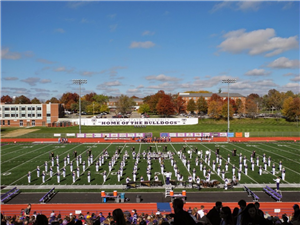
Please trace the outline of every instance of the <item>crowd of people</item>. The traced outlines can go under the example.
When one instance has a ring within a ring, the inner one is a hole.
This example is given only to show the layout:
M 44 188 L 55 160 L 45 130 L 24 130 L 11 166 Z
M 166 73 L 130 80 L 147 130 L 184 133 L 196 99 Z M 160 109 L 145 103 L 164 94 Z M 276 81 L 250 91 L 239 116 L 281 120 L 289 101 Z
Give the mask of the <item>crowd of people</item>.
M 195 208 L 193 209 L 189 208 L 186 212 L 184 209 L 184 202 L 180 199 L 175 199 L 172 204 L 173 206 L 174 213 L 168 214 L 162 214 L 159 210 L 155 213 L 149 215 L 144 213 L 139 214 L 137 210 L 133 208 L 132 212 L 127 211 L 123 212 L 122 209 L 116 209 L 106 215 L 101 212 L 97 215 L 94 213 L 87 212 L 86 215 L 81 214 L 75 215 L 71 214 L 63 216 L 52 211 L 49 216 L 42 214 L 37 214 L 36 211 L 31 214 L 31 205 L 28 204 L 27 208 L 21 210 L 21 215 L 11 217 L 1 214 L 1 225 L 129 225 L 133 224 L 142 225 L 225 225 L 274 225 L 278 224 L 289 225 L 300 225 L 300 214 L 299 205 L 295 204 L 293 207 L 294 213 L 290 216 L 283 214 L 281 218 L 271 216 L 260 209 L 260 205 L 258 202 L 247 204 L 245 200 L 241 200 L 238 202 L 239 208 L 237 207 L 233 209 L 227 206 L 223 206 L 222 202 L 218 201 L 213 208 L 207 211 L 202 204 L 199 209 Z

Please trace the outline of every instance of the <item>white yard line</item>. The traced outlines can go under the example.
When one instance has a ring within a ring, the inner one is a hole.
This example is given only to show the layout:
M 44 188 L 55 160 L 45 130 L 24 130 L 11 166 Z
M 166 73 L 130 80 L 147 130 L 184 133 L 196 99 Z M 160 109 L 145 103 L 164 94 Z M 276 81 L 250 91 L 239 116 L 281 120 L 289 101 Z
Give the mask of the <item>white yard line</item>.
M 291 155 L 295 155 L 295 157 L 299 157 L 299 153 L 294 153 L 281 149 L 274 146 L 274 147 L 270 145 L 271 146 L 267 146 L 277 150 L 287 153 Z M 266 146 L 266 144 L 260 143 L 260 145 Z M 296 163 L 300 164 L 299 162 Z
M 166 184 L 165 181 L 165 177 L 164 173 L 162 174 L 163 178 L 164 186 Z M 156 142 L 155 145 L 157 153 L 158 153 L 158 147 Z M 160 166 L 160 165 L 159 164 L 159 166 Z M 152 167 L 151 166 L 151 168 L 152 168 Z M 159 168 L 160 170 L 160 167 Z
M 12 161 L 13 160 L 28 154 L 39 150 L 49 146 L 50 145 L 47 145 L 42 147 L 29 152 L 27 152 L 23 154 L 17 156 L 8 160 L 4 161 L 1 162 L 1 164 Z M 34 158 L 29 159 L 31 160 Z M 48 153 L 47 151 L 46 153 Z M 21 161 L 23 161 L 22 159 Z
M 6 146 L 10 146 L 4 149 L 3 148 L 4 146 L 1 146 L 1 156 L 2 156 L 8 155 L 19 151 L 23 151 L 21 150 L 19 150 L 21 149 L 16 147 L 20 147 L 20 145 L 6 145 Z M 14 148 L 18 148 L 16 150 L 11 151 L 11 149 L 15 149 Z M 5 152 L 8 151 L 10 152 Z
M 126 142 L 122 149 L 120 153 L 120 157 L 119 155 L 120 158 L 121 154 L 125 148 L 127 144 Z M 108 172 L 107 177 L 108 178 L 111 172 L 112 171 Z M 103 186 L 105 182 L 103 182 L 102 184 Z M 106 180 L 107 180 L 107 179 L 106 178 Z
M 183 165 L 186 169 L 190 175 L 192 175 L 185 165 L 184 164 L 180 158 L 179 158 Z M 178 153 L 176 151 L 175 147 L 171 144 L 172 147 L 176 154 L 178 155 Z M 188 146 L 185 142 L 184 145 Z M 183 152 L 182 154 L 184 154 Z
M 12 185 L 16 182 L 22 179 L 27 176 L 27 172 L 25 175 L 18 179 L 13 182 L 14 183 L 12 183 L 8 185 Z M 14 167 L 7 171 L 7 172 L 12 170 L 28 162 L 24 162 L 24 163 L 17 165 L 19 166 Z M 41 156 L 41 155 L 48 154 L 48 152 L 46 152 L 42 154 L 30 159 L 31 160 Z M 31 172 L 31 173 L 37 170 L 33 170 L 29 172 Z M 73 147 L 72 149 L 74 149 Z
M 246 175 L 242 170 L 241 173 L 242 173 L 250 179 L 256 183 L 259 184 L 258 182 L 248 175 Z M 225 147 L 223 147 L 225 150 L 230 151 L 231 154 L 231 150 L 229 150 Z M 209 149 L 209 148 L 205 146 L 205 145 L 201 143 L 201 146 L 202 144 L 205 148 Z M 224 161 L 229 162 L 225 159 L 224 157 Z M 228 164 L 232 165 L 234 164 L 230 163 Z
M 289 168 L 285 166 L 282 167 L 284 168 L 294 172 L 295 173 L 299 175 L 300 175 L 300 173 Z M 252 153 L 250 150 L 243 148 L 241 149 L 243 149 Z M 261 148 L 256 147 L 254 148 L 258 148 L 258 149 L 266 151 L 265 149 L 261 149 Z M 271 153 L 276 155 L 281 156 L 281 155 L 276 154 L 272 152 Z M 261 157 L 263 156 L 257 153 L 257 155 L 261 156 Z M 273 162 L 278 165 L 280 164 L 275 162 Z M 230 144 L 235 146 L 238 147 L 236 145 L 232 144 Z M 267 152 L 269 152 L 268 150 Z M 284 158 L 286 158 L 285 156 Z

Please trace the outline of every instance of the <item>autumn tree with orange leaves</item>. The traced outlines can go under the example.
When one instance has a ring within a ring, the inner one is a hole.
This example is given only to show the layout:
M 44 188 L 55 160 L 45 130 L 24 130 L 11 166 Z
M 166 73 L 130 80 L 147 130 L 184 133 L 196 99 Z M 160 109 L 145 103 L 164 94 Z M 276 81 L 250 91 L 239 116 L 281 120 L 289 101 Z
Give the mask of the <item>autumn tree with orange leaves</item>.
M 171 95 L 164 95 L 159 101 L 157 104 L 156 109 L 159 115 L 169 116 L 174 114 L 175 112 L 174 104 L 173 104 Z

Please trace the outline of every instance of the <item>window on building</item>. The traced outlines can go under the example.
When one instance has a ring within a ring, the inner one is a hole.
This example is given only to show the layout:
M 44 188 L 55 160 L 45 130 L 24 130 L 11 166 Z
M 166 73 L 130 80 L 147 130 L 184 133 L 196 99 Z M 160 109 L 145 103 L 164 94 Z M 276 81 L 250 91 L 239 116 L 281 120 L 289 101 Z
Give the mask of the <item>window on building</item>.
M 25 117 L 25 114 L 21 114 L 21 117 Z
M 15 107 L 11 107 L 11 110 L 16 110 L 16 108 Z
M 35 114 L 32 114 L 32 117 L 35 117 Z
M 28 107 L 27 110 L 31 110 L 31 107 Z
M 41 114 L 37 114 L 37 117 L 41 117 Z
M 35 107 L 32 107 L 31 110 L 35 110 Z
M 9 107 L 5 107 L 4 110 L 9 111 Z
M 2 120 L 2 125 L 5 125 L 5 120 Z
M 47 113 L 47 117 L 50 117 L 52 115 L 49 113 Z
M 30 125 L 30 122 L 27 122 L 27 127 L 31 126 Z
M 10 125 L 10 120 L 9 121 L 8 119 L 7 124 Z
M 23 128 L 23 120 L 20 120 L 19 124 L 21 128 L 22 126 Z
M 41 107 L 37 107 L 37 110 L 41 110 Z
M 35 120 L 32 120 L 32 126 L 35 126 Z
M 11 114 L 11 117 L 16 117 L 16 114 Z
M 5 114 L 5 117 L 10 117 L 10 114 Z
M 28 114 L 27 117 L 31 117 L 31 114 Z
M 26 108 L 24 107 L 22 107 L 21 110 L 26 110 Z

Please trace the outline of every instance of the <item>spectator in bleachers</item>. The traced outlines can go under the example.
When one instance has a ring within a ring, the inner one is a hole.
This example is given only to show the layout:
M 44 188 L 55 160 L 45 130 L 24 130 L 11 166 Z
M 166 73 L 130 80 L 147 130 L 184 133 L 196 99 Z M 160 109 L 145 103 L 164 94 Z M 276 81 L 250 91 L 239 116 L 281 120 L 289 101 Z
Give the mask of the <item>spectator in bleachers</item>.
M 230 208 L 225 206 L 226 207 L 222 207 L 220 211 L 221 222 L 220 225 L 234 225 L 233 219 L 232 216 L 231 210 Z
M 300 214 L 299 205 L 297 204 L 296 203 L 293 207 L 294 210 L 291 221 L 291 224 L 296 225 L 300 225 Z
M 191 217 L 189 213 L 183 210 L 183 200 L 179 199 L 175 199 L 173 202 L 173 208 L 175 213 L 174 217 L 174 221 L 173 225 L 194 225 L 196 224 L 192 217 Z
M 48 225 L 48 220 L 46 216 L 42 214 L 41 215 L 37 215 L 36 219 L 34 223 L 34 225 Z
M 239 201 L 238 204 L 240 207 L 240 208 L 237 215 L 237 220 L 236 225 L 242 225 L 241 220 L 241 218 L 242 214 L 241 216 L 242 211 L 246 208 L 246 201 L 242 199 L 242 200 Z
M 119 208 L 117 210 L 116 208 L 113 212 L 113 217 L 115 224 L 116 225 L 126 225 L 126 221 L 125 220 L 123 211 Z
M 246 208 L 242 211 L 241 216 L 241 224 L 244 225 L 253 225 L 251 224 L 259 225 L 263 225 L 268 224 L 267 220 L 262 217 L 258 215 L 257 210 L 254 204 L 252 203 L 251 203 L 246 206 Z
M 211 223 L 213 225 L 220 225 L 221 219 L 220 214 L 220 210 L 222 206 L 222 202 L 218 201 L 214 204 L 216 205 L 208 212 L 207 217 Z

